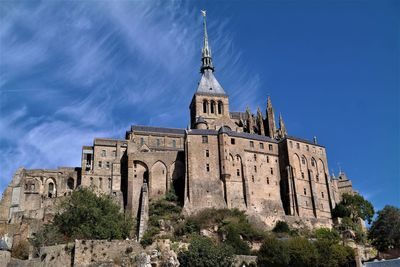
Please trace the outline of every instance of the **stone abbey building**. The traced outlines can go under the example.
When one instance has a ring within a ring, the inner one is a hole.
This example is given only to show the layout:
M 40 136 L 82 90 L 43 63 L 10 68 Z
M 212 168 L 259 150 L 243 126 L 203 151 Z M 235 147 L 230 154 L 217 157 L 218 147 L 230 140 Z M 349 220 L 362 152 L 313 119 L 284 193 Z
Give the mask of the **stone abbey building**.
M 95 138 L 92 146 L 82 146 L 81 167 L 71 168 L 61 167 L 55 170 L 39 169 L 31 170 L 19 169 L 6 189 L 0 204 L 0 221 L 11 224 L 27 218 L 43 220 L 54 211 L 54 204 L 60 199 L 80 187 L 92 187 L 99 192 L 111 195 L 127 213 L 139 222 L 139 238 L 144 232 L 147 218 L 148 202 L 164 196 L 173 186 L 180 198 L 186 214 L 191 214 L 205 208 L 238 208 L 268 226 L 273 226 L 277 220 L 305 221 L 310 225 L 332 225 L 331 211 L 340 200 L 342 192 L 352 192 L 351 182 L 343 174 L 337 178 L 329 176 L 327 156 L 325 147 L 317 143 L 315 137 L 312 142 L 289 135 L 280 114 L 277 127 L 271 99 L 268 97 L 265 114 L 259 108 L 256 114 L 252 114 L 250 110 L 235 112 L 230 110 L 229 97 L 214 75 L 214 67 L 208 40 L 205 17 L 204 18 L 204 38 L 201 63 L 201 77 L 189 107 L 190 113 L 190 127 L 186 129 L 166 128 L 134 125 L 127 131 L 124 139 Z

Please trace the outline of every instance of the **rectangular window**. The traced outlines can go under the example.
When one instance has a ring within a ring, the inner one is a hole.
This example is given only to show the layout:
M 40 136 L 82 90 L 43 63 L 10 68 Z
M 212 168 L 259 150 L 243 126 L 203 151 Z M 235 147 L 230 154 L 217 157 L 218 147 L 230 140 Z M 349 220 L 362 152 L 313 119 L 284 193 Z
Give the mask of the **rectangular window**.
M 145 142 L 143 137 L 141 137 L 140 140 L 140 144 L 143 145 L 144 145 Z
M 290 148 L 293 148 L 293 142 L 291 141 L 289 141 Z
M 205 156 L 208 157 L 209 157 L 209 150 L 206 150 L 205 152 Z
M 160 139 L 156 139 L 156 146 L 159 147 L 160 147 Z
M 297 149 L 300 149 L 300 145 L 301 144 L 297 143 L 296 144 Z
M 116 150 L 113 150 L 112 153 L 113 157 L 117 157 L 117 154 Z
M 257 154 L 254 154 L 254 161 L 257 161 Z
M 176 140 L 172 140 L 172 147 L 175 148 L 176 148 Z
M 323 199 L 324 197 L 324 192 L 321 192 L 321 195 Z
M 272 176 L 274 173 L 273 172 L 273 168 L 270 168 L 270 172 Z
M 301 175 L 304 180 L 305 177 L 304 172 L 301 172 Z
M 267 156 L 267 163 L 269 163 L 269 156 Z
M 98 163 L 98 167 L 101 168 L 102 168 L 102 161 L 99 161 Z
M 257 167 L 258 166 L 254 165 L 254 172 L 257 172 Z
M 234 145 L 235 143 L 235 139 L 233 138 L 231 138 L 231 144 Z
M 101 155 L 102 157 L 106 157 L 106 150 L 102 150 Z
M 306 145 L 306 151 L 309 151 L 309 147 L 310 146 Z
M 273 145 L 271 144 L 269 144 L 269 151 L 272 151 L 273 149 Z
M 206 164 L 206 171 L 209 172 L 210 171 L 210 167 L 209 164 Z
M 202 143 L 208 143 L 208 136 L 202 136 Z
M 267 176 L 267 184 L 271 183 L 269 182 L 269 178 Z
M 240 176 L 240 171 L 241 170 L 237 169 L 237 176 Z
M 106 162 L 106 169 L 110 169 L 110 162 Z
M 306 188 L 304 188 L 304 195 L 307 195 Z
M 250 141 L 250 147 L 253 148 L 254 148 L 254 142 L 252 141 Z
M 260 148 L 260 149 L 264 149 L 264 144 L 262 143 L 259 144 Z

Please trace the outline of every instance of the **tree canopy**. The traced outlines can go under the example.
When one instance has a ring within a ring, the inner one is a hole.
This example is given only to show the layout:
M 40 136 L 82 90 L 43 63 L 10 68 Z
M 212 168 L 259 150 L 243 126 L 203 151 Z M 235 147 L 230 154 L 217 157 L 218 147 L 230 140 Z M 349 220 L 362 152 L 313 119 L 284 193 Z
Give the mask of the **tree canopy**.
M 179 252 L 178 259 L 182 267 L 203 267 L 207 266 L 224 267 L 229 267 L 233 265 L 234 258 L 232 248 L 223 244 L 219 245 L 215 243 L 210 238 L 198 236 L 193 238 L 189 247 L 187 251 Z
M 340 218 L 349 217 L 355 222 L 360 218 L 366 220 L 370 223 L 374 215 L 374 209 L 372 204 L 362 196 L 358 194 L 343 194 L 341 202 L 334 208 L 333 213 L 333 217 L 342 217 Z
M 60 213 L 56 214 L 52 223 L 45 225 L 35 236 L 32 241 L 33 245 L 37 246 L 44 245 L 52 245 L 58 243 L 64 243 L 76 239 L 123 239 L 129 236 L 132 226 L 132 220 L 129 218 L 125 218 L 124 214 L 120 212 L 119 206 L 113 202 L 109 196 L 103 195 L 98 196 L 89 189 L 80 189 L 72 193 L 59 207 Z
M 387 205 L 382 210 L 378 212 L 378 215 L 375 221 L 373 222 L 369 232 L 369 237 L 372 241 L 372 243 L 377 249 L 381 251 L 385 251 L 391 248 L 400 248 L 400 209 L 396 207 Z

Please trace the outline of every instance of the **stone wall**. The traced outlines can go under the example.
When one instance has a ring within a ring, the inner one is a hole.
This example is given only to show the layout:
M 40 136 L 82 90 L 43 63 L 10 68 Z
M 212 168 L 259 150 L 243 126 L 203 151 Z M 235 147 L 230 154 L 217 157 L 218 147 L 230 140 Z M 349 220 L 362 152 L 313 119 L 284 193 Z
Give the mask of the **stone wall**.
M 118 264 L 118 262 L 121 262 L 124 257 L 131 257 L 133 262 L 135 258 L 143 249 L 136 241 L 132 240 L 115 240 L 111 241 L 103 240 L 76 240 L 75 245 L 74 266 L 88 266 L 96 262 L 98 263 L 101 262 L 112 262 Z

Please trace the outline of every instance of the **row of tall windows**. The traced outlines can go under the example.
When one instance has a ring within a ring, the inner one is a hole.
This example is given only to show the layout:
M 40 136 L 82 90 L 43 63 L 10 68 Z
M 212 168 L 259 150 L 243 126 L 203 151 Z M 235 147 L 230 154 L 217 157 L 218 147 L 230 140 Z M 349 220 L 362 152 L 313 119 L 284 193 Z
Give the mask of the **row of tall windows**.
M 222 101 L 219 101 L 217 102 L 213 100 L 209 101 L 207 100 L 203 100 L 203 113 L 208 114 L 223 114 L 223 105 Z
M 273 151 L 273 146 L 274 145 L 270 144 L 268 146 L 269 151 Z M 249 143 L 251 148 L 254 148 L 254 141 L 250 141 L 250 143 Z M 260 149 L 264 149 L 264 143 L 259 143 L 259 145 Z

